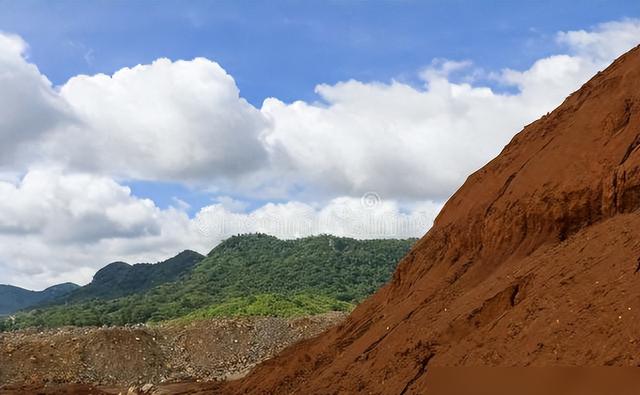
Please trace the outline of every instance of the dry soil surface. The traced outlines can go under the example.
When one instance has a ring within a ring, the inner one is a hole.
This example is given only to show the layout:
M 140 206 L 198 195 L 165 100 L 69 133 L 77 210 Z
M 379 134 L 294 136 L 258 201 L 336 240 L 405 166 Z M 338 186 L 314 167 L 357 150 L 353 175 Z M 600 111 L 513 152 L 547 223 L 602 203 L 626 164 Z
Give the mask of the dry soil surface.
M 65 328 L 43 331 L 29 330 L 0 334 L 0 380 L 6 393 L 11 388 L 28 392 L 37 389 L 56 392 L 59 384 L 72 383 L 93 385 L 101 389 L 134 385 L 155 384 L 188 381 L 213 381 L 241 377 L 256 364 L 272 356 L 291 344 L 318 334 L 342 321 L 346 315 L 342 313 L 329 313 L 322 315 L 292 319 L 257 317 L 247 318 L 202 320 L 185 324 L 175 323 L 147 326 L 100 328 Z M 67 386 L 71 393 L 81 393 L 89 391 L 90 386 Z
M 469 177 L 444 207 L 430 230 L 400 263 L 390 284 L 361 304 L 344 323 L 316 338 L 300 343 L 258 366 L 246 378 L 225 384 L 225 394 L 422 394 L 432 384 L 429 373 L 443 367 L 477 367 L 640 366 L 640 47 L 636 47 L 599 73 L 551 113 L 524 128 L 495 159 Z

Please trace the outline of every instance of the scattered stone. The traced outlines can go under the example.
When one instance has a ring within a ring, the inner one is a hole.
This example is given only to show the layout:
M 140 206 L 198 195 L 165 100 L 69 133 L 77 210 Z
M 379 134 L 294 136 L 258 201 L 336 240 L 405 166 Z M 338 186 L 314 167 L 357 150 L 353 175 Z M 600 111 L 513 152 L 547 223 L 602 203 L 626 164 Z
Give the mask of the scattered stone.
M 56 383 L 79 383 L 106 386 L 122 386 L 122 394 L 143 394 L 145 383 L 165 384 L 180 381 L 209 382 L 229 377 L 242 378 L 251 368 L 295 342 L 314 336 L 344 320 L 346 313 L 329 313 L 317 316 L 290 319 L 267 317 L 216 319 L 196 321 L 187 324 L 167 323 L 152 327 L 140 326 L 81 328 L 67 327 L 47 330 L 43 332 L 27 329 L 21 331 L 0 333 L 0 394 L 2 385 Z M 142 339 L 156 339 L 150 343 Z

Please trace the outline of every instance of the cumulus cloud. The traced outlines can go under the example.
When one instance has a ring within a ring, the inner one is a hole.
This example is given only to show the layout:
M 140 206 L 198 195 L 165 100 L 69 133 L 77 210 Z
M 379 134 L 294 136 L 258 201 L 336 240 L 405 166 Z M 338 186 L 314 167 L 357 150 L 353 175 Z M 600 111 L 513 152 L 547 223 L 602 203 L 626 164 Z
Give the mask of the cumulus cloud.
M 266 139 L 272 150 L 286 153 L 281 159 L 279 172 L 288 176 L 293 184 L 308 185 L 316 191 L 331 194 L 359 195 L 371 190 L 390 197 L 400 198 L 444 200 L 471 171 L 492 157 L 525 122 L 543 109 L 528 108 L 521 100 L 497 94 L 486 88 L 449 82 L 441 73 L 434 71 L 426 82 L 428 88 L 416 88 L 397 82 L 386 84 L 351 81 L 331 86 L 321 84 L 316 91 L 327 104 L 314 104 L 302 102 L 286 104 L 277 99 L 266 99 L 262 111 L 272 120 L 273 129 Z
M 34 164 L 51 164 L 79 171 L 87 171 L 138 179 L 211 182 L 222 179 L 233 179 L 266 166 L 268 159 L 262 136 L 269 125 L 263 115 L 241 97 L 234 80 L 217 63 L 203 58 L 173 62 L 167 59 L 158 59 L 151 64 L 121 69 L 112 75 L 76 76 L 60 87 L 54 88 L 46 77 L 27 58 L 28 45 L 18 36 L 0 33 L 0 166 L 0 171 L 26 171 Z
M 24 143 L 41 139 L 44 135 L 63 123 L 70 123 L 71 119 L 64 102 L 56 94 L 47 78 L 39 72 L 38 68 L 25 60 L 27 45 L 18 35 L 0 34 L 0 112 L 0 166 L 14 168 L 17 160 L 23 163 L 21 156 L 26 154 Z
M 324 205 L 311 204 L 295 201 L 277 204 L 269 203 L 250 212 L 239 212 L 231 210 L 222 203 L 203 208 L 194 218 L 194 222 L 203 235 L 213 241 L 220 240 L 235 234 L 254 233 L 264 233 L 287 239 L 323 234 L 327 234 L 364 239 L 399 238 L 421 237 L 432 224 L 441 207 L 438 203 L 427 201 L 402 208 L 396 201 L 382 201 L 377 195 L 373 194 L 361 198 L 339 197 L 333 199 Z
M 0 232 L 7 234 L 37 234 L 50 243 L 67 242 L 83 243 L 118 237 L 136 237 L 159 234 L 158 211 L 151 200 L 134 199 L 130 194 L 130 189 L 119 185 L 111 179 L 84 174 L 67 175 L 56 169 L 31 170 L 17 185 L 7 182 L 0 182 L 0 199 L 3 203 L 0 207 Z
M 590 30 L 583 30 L 560 32 L 557 35 L 557 41 L 562 44 L 567 46 L 570 52 L 582 58 L 590 59 L 602 62 L 609 62 L 618 57 L 633 47 L 639 44 L 640 40 L 640 20 L 636 19 L 626 19 L 619 21 L 615 21 L 603 23 L 596 26 Z
M 61 87 L 59 96 L 67 102 L 82 123 L 76 127 L 67 129 L 51 141 L 51 154 L 66 158 L 74 168 L 99 170 L 132 178 L 188 181 L 195 180 L 211 181 L 223 177 L 232 178 L 265 165 L 267 159 L 261 136 L 268 124 L 256 109 L 240 97 L 235 81 L 216 63 L 200 57 L 190 61 L 155 60 L 152 64 L 121 69 L 112 75 L 76 76 Z

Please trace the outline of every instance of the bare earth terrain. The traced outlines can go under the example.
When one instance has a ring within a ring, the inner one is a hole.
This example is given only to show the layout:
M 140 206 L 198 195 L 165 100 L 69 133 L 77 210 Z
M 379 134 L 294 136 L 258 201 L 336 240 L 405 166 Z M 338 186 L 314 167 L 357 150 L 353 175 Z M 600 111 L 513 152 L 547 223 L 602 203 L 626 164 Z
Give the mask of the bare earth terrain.
M 640 47 L 635 48 L 572 94 L 557 109 L 524 128 L 493 161 L 469 177 L 442 210 L 430 231 L 400 263 L 390 284 L 360 305 L 343 324 L 314 339 L 301 342 L 255 368 L 246 378 L 225 384 L 224 393 L 235 394 L 421 394 L 430 384 L 429 373 L 441 367 L 616 366 L 640 366 L 640 62 Z
M 12 385 L 23 389 L 30 385 L 40 386 L 44 383 L 89 383 L 102 388 L 137 386 L 184 381 L 211 381 L 241 377 L 256 364 L 272 356 L 293 343 L 316 335 L 346 318 L 344 313 L 329 313 L 316 316 L 292 319 L 255 317 L 249 318 L 201 320 L 185 324 L 175 323 L 152 326 L 101 328 L 63 328 L 41 332 L 34 330 L 0 334 L 0 383 L 6 384 L 5 391 Z

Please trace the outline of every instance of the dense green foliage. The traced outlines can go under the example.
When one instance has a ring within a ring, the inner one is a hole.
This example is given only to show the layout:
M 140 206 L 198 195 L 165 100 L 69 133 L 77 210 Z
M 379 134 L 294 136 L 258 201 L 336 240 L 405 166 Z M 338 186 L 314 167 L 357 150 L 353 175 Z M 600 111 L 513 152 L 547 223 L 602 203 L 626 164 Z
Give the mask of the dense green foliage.
M 154 287 L 142 293 L 110 300 L 97 299 L 63 306 L 54 306 L 19 314 L 14 323 L 4 322 L 5 327 L 80 325 L 122 324 L 173 319 L 191 314 L 203 316 L 264 315 L 281 315 L 286 316 L 315 313 L 333 310 L 346 310 L 374 292 L 389 279 L 397 263 L 407 252 L 415 240 L 359 240 L 329 236 L 319 236 L 293 240 L 280 240 L 274 237 L 259 234 L 232 237 L 219 245 L 187 275 L 175 282 Z
M 19 310 L 51 301 L 68 294 L 80 286 L 70 283 L 65 283 L 50 287 L 42 291 L 33 291 L 9 285 L 0 285 L 0 315 L 10 314 Z
M 190 320 L 215 317 L 254 316 L 269 316 L 292 317 L 323 313 L 329 311 L 351 311 L 355 306 L 354 304 L 342 301 L 326 296 L 321 295 L 299 294 L 290 296 L 286 296 L 274 294 L 260 294 L 260 295 L 238 298 L 231 298 L 224 302 L 197 310 L 179 319 L 180 320 Z

